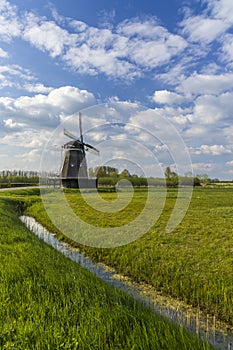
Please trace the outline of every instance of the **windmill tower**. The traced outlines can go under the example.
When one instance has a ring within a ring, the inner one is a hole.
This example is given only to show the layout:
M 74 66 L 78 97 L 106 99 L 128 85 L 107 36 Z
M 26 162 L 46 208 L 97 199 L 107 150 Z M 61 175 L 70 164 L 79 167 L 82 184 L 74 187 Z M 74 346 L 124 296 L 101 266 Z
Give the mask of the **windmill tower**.
M 89 179 L 88 176 L 86 157 L 86 151 L 91 151 L 95 153 L 95 154 L 99 154 L 99 151 L 94 147 L 89 144 L 83 142 L 82 126 L 81 113 L 79 113 L 79 121 L 80 137 L 78 138 L 64 128 L 64 134 L 72 140 L 67 143 L 63 145 L 64 152 L 64 156 L 61 168 L 61 179 L 62 187 L 69 188 L 97 188 L 97 179 Z

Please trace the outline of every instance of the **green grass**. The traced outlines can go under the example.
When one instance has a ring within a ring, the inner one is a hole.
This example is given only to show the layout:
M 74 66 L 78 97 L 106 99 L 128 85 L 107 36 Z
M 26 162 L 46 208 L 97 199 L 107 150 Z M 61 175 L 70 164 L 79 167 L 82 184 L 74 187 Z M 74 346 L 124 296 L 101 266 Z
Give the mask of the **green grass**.
M 31 209 L 39 213 L 42 209 L 39 202 L 35 202 L 37 192 L 31 189 L 31 192 L 18 191 L 0 199 L 0 247 L 1 251 L 0 260 L 0 348 L 4 350 L 9 349 L 19 350 L 36 349 L 40 350 L 47 349 L 139 349 L 170 349 L 184 349 L 189 350 L 210 349 L 210 345 L 202 343 L 199 339 L 173 324 L 156 315 L 152 310 L 143 306 L 126 294 L 108 285 L 40 240 L 26 229 L 15 214 L 15 209 L 20 210 L 25 209 L 23 197 L 28 204 L 33 204 Z M 37 211 L 39 205 L 41 210 Z
M 137 282 L 145 282 L 154 286 L 165 295 L 169 295 L 184 301 L 203 310 L 207 313 L 215 315 L 219 319 L 233 326 L 233 285 L 232 281 L 233 271 L 233 188 L 219 188 L 215 189 L 201 188 L 194 190 L 192 200 L 186 216 L 178 227 L 172 233 L 166 233 L 165 228 L 176 198 L 177 190 L 169 189 L 165 207 L 159 219 L 148 233 L 136 241 L 124 246 L 111 249 L 98 249 L 81 245 L 81 249 L 94 259 L 113 266 L 119 272 L 129 276 Z M 135 192 L 135 197 L 127 208 L 126 212 L 122 211 L 122 216 L 112 215 L 109 221 L 107 216 L 101 213 L 93 215 L 93 211 L 89 210 L 81 199 L 80 194 L 73 192 L 65 194 L 73 210 L 84 218 L 97 226 L 118 225 L 120 220 L 124 223 L 131 220 L 144 205 L 146 193 L 142 191 Z M 49 229 L 57 232 L 60 238 L 64 238 L 50 222 L 41 203 L 37 202 L 29 208 L 29 214 L 34 216 Z M 102 193 L 107 203 L 114 199 L 115 193 Z M 89 193 L 90 199 L 93 194 Z

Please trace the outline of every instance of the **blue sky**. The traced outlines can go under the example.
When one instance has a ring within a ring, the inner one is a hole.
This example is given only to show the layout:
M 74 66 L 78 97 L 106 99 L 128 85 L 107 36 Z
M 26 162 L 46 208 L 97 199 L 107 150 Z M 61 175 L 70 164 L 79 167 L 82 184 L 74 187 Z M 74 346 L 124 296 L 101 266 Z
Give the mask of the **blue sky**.
M 0 169 L 16 169 L 39 170 L 44 147 L 47 141 L 56 134 L 53 144 L 58 146 L 57 155 L 60 151 L 60 145 L 66 140 L 54 130 L 67 124 L 73 130 L 71 120 L 76 120 L 78 111 L 88 107 L 120 101 L 124 102 L 124 118 L 120 121 L 125 123 L 124 135 L 118 135 L 118 139 L 124 140 L 126 147 L 132 131 L 128 124 L 155 133 L 159 123 L 165 127 L 163 137 L 157 136 L 158 143 L 153 144 L 160 170 L 171 164 L 176 170 L 176 162 L 174 157 L 167 158 L 162 153 L 169 143 L 166 137 L 166 125 L 172 124 L 184 143 L 185 150 L 189 152 L 194 174 L 207 173 L 213 178 L 233 179 L 233 125 L 233 0 L 197 0 L 129 1 L 115 0 L 111 1 L 71 0 L 63 1 L 1 0 L 0 5 Z M 84 129 L 117 120 L 109 116 L 115 107 L 109 105 L 106 110 L 89 120 L 94 111 L 84 120 Z M 106 135 L 99 128 L 89 134 L 87 141 L 104 148 L 100 143 L 107 140 Z M 58 161 L 50 147 L 51 157 L 48 167 L 56 171 Z M 151 176 L 155 174 L 151 160 L 147 164 L 144 158 L 143 165 Z M 137 135 L 143 147 L 148 147 L 145 135 Z M 144 106 L 144 113 L 139 113 L 139 105 Z M 132 110 L 137 110 L 133 116 Z M 137 156 L 143 158 L 143 154 Z

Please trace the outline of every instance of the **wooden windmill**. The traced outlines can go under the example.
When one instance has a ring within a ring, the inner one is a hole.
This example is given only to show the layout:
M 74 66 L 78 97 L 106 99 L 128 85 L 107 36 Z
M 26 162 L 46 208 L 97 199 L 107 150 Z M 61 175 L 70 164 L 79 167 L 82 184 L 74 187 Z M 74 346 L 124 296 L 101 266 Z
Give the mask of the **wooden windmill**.
M 64 129 L 64 134 L 72 140 L 67 143 L 63 146 L 64 151 L 64 155 L 62 164 L 61 169 L 61 179 L 62 187 L 69 188 L 97 188 L 97 179 L 92 179 L 88 178 L 87 164 L 86 159 L 86 152 L 89 151 L 93 152 L 98 155 L 99 151 L 94 147 L 84 142 L 83 138 L 81 113 L 79 113 L 79 121 L 80 137 L 78 138 L 68 131 L 69 130 Z

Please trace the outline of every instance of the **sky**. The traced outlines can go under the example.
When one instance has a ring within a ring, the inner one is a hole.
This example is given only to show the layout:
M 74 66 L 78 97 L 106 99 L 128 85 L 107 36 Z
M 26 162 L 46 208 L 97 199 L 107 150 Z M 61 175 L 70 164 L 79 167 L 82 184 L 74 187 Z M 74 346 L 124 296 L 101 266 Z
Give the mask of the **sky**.
M 233 4 L 232 0 L 165 0 L 161 1 L 115 0 L 61 0 L 51 1 L 37 0 L 0 0 L 0 170 L 9 169 L 39 170 L 44 168 L 58 172 L 62 155 L 62 145 L 70 140 L 62 133 L 65 126 L 72 134 L 78 135 L 78 112 L 82 111 L 84 137 L 87 142 L 100 149 L 101 157 L 87 156 L 91 166 L 107 164 L 117 165 L 117 160 L 122 167 L 130 162 L 144 174 L 151 176 L 161 174 L 167 165 L 184 173 L 192 170 L 194 174 L 208 174 L 212 179 L 233 180 Z

